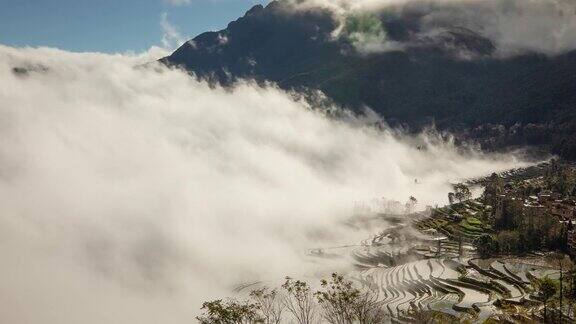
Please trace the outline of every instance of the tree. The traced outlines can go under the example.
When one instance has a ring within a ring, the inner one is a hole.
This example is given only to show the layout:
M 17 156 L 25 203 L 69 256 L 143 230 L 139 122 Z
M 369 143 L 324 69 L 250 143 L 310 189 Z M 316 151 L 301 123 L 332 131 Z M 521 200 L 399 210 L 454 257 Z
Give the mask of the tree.
M 493 239 L 491 235 L 485 234 L 478 237 L 473 241 L 474 246 L 475 246 L 478 253 L 483 257 L 489 257 L 499 252 L 499 247 L 498 242 Z
M 318 291 L 314 294 L 322 310 L 322 316 L 328 322 L 334 324 L 343 324 L 356 323 L 365 324 L 382 322 L 384 318 L 384 313 L 378 302 L 378 288 L 369 285 L 366 289 L 362 291 L 353 286 L 352 282 L 345 280 L 343 276 L 333 272 L 329 280 L 321 280 L 321 287 L 324 289 Z
M 316 316 L 316 306 L 314 302 L 312 294 L 311 294 L 309 285 L 305 282 L 298 280 L 294 280 L 290 277 L 286 277 L 286 281 L 281 287 L 287 292 L 283 299 L 283 304 L 294 317 L 299 324 L 308 324 L 313 323 Z
M 492 173 L 492 174 L 488 179 L 483 193 L 484 203 L 488 205 L 494 206 L 497 204 L 499 195 L 502 195 L 504 185 L 502 180 L 496 173 Z
M 547 319 L 547 310 L 548 302 L 556 293 L 557 289 L 555 284 L 552 279 L 546 277 L 544 278 L 539 280 L 538 283 L 538 290 L 541 297 L 544 302 L 544 316 L 545 322 Z
M 255 300 L 257 309 L 261 312 L 264 324 L 277 324 L 281 322 L 282 318 L 283 308 L 281 303 L 277 295 L 276 289 L 269 290 L 269 289 L 265 287 L 260 289 L 254 290 L 250 293 L 250 297 Z
M 257 313 L 257 306 L 248 302 L 241 302 L 231 299 L 224 302 L 224 301 L 220 299 L 208 302 L 204 302 L 201 309 L 204 310 L 204 314 L 196 318 L 202 324 L 240 324 L 257 323 L 262 322 L 262 320 Z
M 321 285 L 324 291 L 318 291 L 314 294 L 323 311 L 322 315 L 327 322 L 334 324 L 342 324 L 351 323 L 355 318 L 352 310 L 353 304 L 360 294 L 359 290 L 353 288 L 352 283 L 344 280 L 343 276 L 333 273 L 330 281 L 325 280 L 321 280 Z
M 452 205 L 454 202 L 454 198 L 455 200 L 454 194 L 453 192 L 449 192 L 448 195 L 449 204 Z
M 509 231 L 505 230 L 498 233 L 497 237 L 497 241 L 501 251 L 505 253 L 515 253 L 519 252 L 520 248 L 520 242 L 519 233 L 516 231 Z
M 416 205 L 418 201 L 417 200 L 414 196 L 410 196 L 408 200 L 405 205 L 407 214 L 408 213 L 411 213 Z
M 556 259 L 559 271 L 560 276 L 559 277 L 559 302 L 560 316 L 562 316 L 563 305 L 564 287 L 563 283 L 564 279 L 564 270 L 567 268 L 571 268 L 572 266 L 572 262 L 569 256 L 565 255 L 564 253 L 558 252 L 553 254 L 554 258 Z
M 465 185 L 461 183 L 453 185 L 454 195 L 454 197 L 460 202 L 467 200 L 471 198 L 471 193 L 469 189 L 466 185 Z

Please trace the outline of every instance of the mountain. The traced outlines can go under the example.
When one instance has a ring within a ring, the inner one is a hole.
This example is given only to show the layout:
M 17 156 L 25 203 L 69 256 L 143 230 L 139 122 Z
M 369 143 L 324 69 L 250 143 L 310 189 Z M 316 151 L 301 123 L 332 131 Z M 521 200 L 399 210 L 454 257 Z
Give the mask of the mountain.
M 352 17 L 347 19 L 338 37 L 334 36 L 341 23 L 331 10 L 319 8 L 295 9 L 293 2 L 275 1 L 264 7 L 259 4 L 221 31 L 203 33 L 183 45 L 171 55 L 162 59 L 165 64 L 182 67 L 198 75 L 226 85 L 240 78 L 249 78 L 261 81 L 272 81 L 286 89 L 319 89 L 336 103 L 360 111 L 366 106 L 382 115 L 391 125 L 402 125 L 416 131 L 433 123 L 440 129 L 450 131 L 462 138 L 478 140 L 486 149 L 531 145 L 539 147 L 568 159 L 576 159 L 576 50 L 552 56 L 530 52 L 506 57 L 496 55 L 496 46 L 491 40 L 468 28 L 458 25 L 445 25 L 433 33 L 423 33 L 422 28 L 423 15 L 417 11 L 404 10 L 401 14 Z M 378 31 L 380 27 L 384 30 L 387 43 L 392 45 L 390 49 L 370 49 L 371 43 L 357 45 L 364 35 L 376 39 L 382 38 Z M 394 44 L 405 44 L 395 49 Z

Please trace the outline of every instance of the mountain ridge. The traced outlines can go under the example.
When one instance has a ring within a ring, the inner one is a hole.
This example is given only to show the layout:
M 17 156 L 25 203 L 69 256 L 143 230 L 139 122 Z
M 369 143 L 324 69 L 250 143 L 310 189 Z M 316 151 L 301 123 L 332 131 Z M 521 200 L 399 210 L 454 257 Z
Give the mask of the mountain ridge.
M 321 91 L 338 104 L 360 112 L 365 105 L 381 115 L 392 125 L 402 125 L 416 131 L 432 124 L 442 130 L 448 130 L 465 139 L 479 141 L 486 150 L 515 146 L 537 146 L 568 159 L 576 159 L 576 55 L 574 50 L 554 56 L 528 52 L 508 57 L 497 57 L 496 46 L 491 40 L 463 26 L 442 26 L 436 34 L 422 33 L 420 14 L 408 11 L 395 16 L 388 15 L 361 17 L 345 24 L 344 29 L 354 29 L 343 36 L 335 37 L 334 33 L 340 23 L 330 10 L 319 8 L 304 10 L 292 10 L 292 2 L 274 1 L 265 7 L 258 5 L 220 31 L 203 33 L 186 43 L 169 56 L 160 61 L 166 64 L 181 67 L 203 78 L 227 85 L 238 79 L 251 79 L 274 82 L 284 89 L 312 89 Z M 369 36 L 383 36 L 374 33 L 374 26 L 383 28 L 387 42 L 409 44 L 403 48 L 363 53 L 354 44 L 357 30 L 370 32 Z

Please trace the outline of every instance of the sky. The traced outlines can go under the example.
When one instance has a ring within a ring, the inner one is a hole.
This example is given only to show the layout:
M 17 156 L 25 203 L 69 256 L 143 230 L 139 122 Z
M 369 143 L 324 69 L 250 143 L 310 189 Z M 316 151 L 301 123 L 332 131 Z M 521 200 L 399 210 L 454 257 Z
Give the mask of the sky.
M 144 51 L 155 45 L 166 45 L 174 47 L 177 40 L 187 40 L 205 31 L 222 29 L 226 27 L 227 23 L 243 15 L 249 8 L 258 3 L 265 3 L 265 0 L 95 0 L 0 0 L 0 44 L 15 46 L 45 46 L 80 52 L 103 52 L 108 53 L 139 52 Z M 169 35 L 168 44 L 161 44 L 167 29 L 174 27 L 178 34 Z

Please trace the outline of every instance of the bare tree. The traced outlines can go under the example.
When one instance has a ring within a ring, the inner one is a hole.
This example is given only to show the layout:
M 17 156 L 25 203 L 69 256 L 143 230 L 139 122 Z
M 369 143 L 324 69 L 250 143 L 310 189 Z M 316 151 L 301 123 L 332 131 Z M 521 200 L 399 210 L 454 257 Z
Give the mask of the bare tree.
M 269 290 L 269 289 L 265 287 L 260 289 L 254 290 L 250 293 L 250 297 L 255 300 L 256 306 L 262 314 L 264 324 L 277 324 L 281 322 L 283 310 L 283 306 L 278 296 L 276 289 Z
M 283 304 L 294 317 L 299 324 L 309 324 L 313 323 L 316 317 L 316 305 L 312 296 L 309 285 L 305 282 L 298 280 L 294 280 L 290 277 L 286 277 L 286 281 L 281 287 L 287 292 L 283 299 Z
M 356 316 L 356 318 L 360 324 L 368 324 L 381 323 L 385 322 L 386 313 L 383 308 L 379 296 L 379 291 L 378 287 L 369 287 L 368 290 L 362 291 L 354 304 L 354 313 Z

